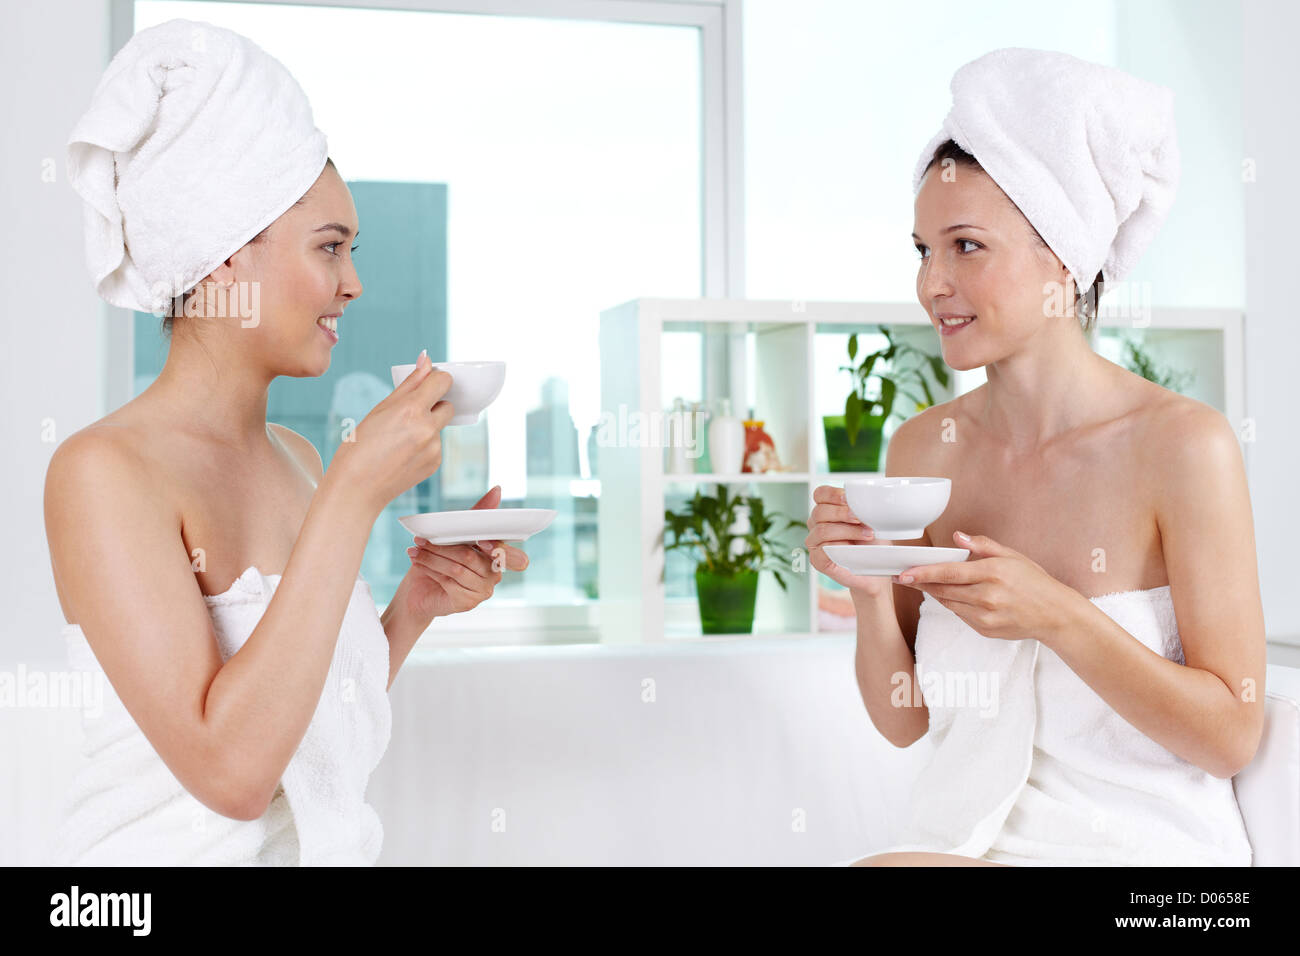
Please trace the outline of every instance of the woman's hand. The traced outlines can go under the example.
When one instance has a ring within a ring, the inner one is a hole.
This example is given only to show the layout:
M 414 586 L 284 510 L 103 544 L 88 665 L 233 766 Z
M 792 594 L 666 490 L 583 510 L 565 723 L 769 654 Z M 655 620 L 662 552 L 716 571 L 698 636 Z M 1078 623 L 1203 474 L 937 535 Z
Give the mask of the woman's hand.
M 447 372 L 433 369 L 427 354 L 422 352 L 417 361 L 415 370 L 369 412 L 339 446 L 322 482 L 337 486 L 345 494 L 361 501 L 371 514 L 378 516 L 390 501 L 436 472 L 441 463 L 441 431 L 454 414 L 453 405 L 441 399 L 451 387 L 452 377 Z
M 499 542 L 485 541 L 476 544 L 435 545 L 417 536 L 415 546 L 406 551 L 413 564 L 398 589 L 404 612 L 425 625 L 434 618 L 472 609 L 491 596 L 504 570 L 524 570 L 528 564 L 528 557 L 522 550 Z M 496 508 L 501 498 L 501 486 L 495 486 L 474 505 L 474 509 Z
M 889 578 L 879 576 L 855 575 L 830 560 L 823 550 L 824 545 L 860 545 L 876 543 L 873 530 L 858 519 L 848 507 L 844 489 L 833 486 L 818 486 L 814 492 L 814 507 L 810 515 L 809 533 L 804 540 L 812 567 L 854 592 L 875 597 L 892 592 Z
M 1048 641 L 1065 620 L 1069 603 L 1082 597 L 1078 592 L 1056 579 L 1028 557 L 979 534 L 966 540 L 961 532 L 954 532 L 955 546 L 971 550 L 970 558 L 961 562 L 947 562 L 913 567 L 898 576 L 898 584 L 915 588 L 931 595 L 985 637 L 1009 640 L 1038 639 Z

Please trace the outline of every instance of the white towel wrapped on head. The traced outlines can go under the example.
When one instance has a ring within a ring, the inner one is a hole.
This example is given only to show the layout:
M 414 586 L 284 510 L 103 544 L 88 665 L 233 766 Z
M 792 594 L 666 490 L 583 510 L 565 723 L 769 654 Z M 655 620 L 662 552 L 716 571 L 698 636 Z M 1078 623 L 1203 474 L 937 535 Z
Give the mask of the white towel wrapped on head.
M 1100 271 L 1107 284 L 1129 273 L 1162 224 L 1173 201 L 1181 172 L 1171 90 L 1114 68 L 1091 63 L 1063 53 L 1020 48 L 995 50 L 959 68 L 951 79 L 952 105 L 941 129 L 924 148 L 914 170 L 913 189 L 917 191 L 937 147 L 949 138 L 971 154 L 1029 221 L 1075 279 L 1080 294 L 1086 294 Z
M 160 314 L 299 200 L 317 180 L 327 161 L 327 137 L 314 125 L 310 104 L 301 88 L 281 63 L 240 34 L 200 21 L 174 19 L 136 33 L 113 58 L 70 137 L 67 157 L 68 179 L 84 200 L 85 257 L 98 294 L 113 305 Z

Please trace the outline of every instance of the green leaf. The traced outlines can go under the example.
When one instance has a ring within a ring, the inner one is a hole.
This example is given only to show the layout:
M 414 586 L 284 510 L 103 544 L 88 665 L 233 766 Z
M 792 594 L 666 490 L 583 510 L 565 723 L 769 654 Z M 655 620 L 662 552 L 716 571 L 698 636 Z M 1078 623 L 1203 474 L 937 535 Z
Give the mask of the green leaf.
M 858 370 L 858 391 L 865 399 L 865 390 L 867 382 L 871 375 L 874 366 L 877 360 L 882 357 L 882 353 L 877 352 L 867 357 Z
M 852 333 L 848 341 L 848 354 L 851 361 L 855 360 L 858 349 L 858 338 L 856 333 Z
M 850 444 L 855 444 L 865 404 L 856 391 L 848 396 L 845 407 L 845 419 L 846 429 Z
M 926 396 L 926 404 L 927 406 L 935 404 L 933 395 L 930 390 L 928 385 L 923 377 L 919 377 L 920 383 Z M 918 408 L 920 407 L 918 402 Z
M 949 378 L 947 370 L 941 356 L 932 355 L 928 355 L 927 358 L 934 376 L 943 387 L 947 388 L 949 383 Z
M 881 413 L 883 419 L 888 419 L 892 411 L 896 389 L 896 385 L 892 379 L 888 378 L 882 378 L 882 392 L 880 403 L 883 409 Z
M 919 410 L 926 406 L 922 399 L 916 396 L 910 392 L 905 390 L 900 387 L 897 393 L 912 400 L 918 410 Z

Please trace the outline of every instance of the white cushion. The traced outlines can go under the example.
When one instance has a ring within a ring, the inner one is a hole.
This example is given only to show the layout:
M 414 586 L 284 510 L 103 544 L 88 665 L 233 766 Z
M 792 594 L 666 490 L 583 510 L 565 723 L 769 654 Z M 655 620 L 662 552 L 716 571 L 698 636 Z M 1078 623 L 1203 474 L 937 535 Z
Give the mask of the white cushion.
M 925 738 L 904 751 L 890 745 L 873 728 L 855 686 L 852 637 L 827 637 L 804 640 L 720 640 L 688 644 L 415 651 L 393 686 L 394 736 L 367 793 L 386 829 L 381 864 L 820 864 L 868 854 L 895 841 L 913 780 L 932 752 Z M 79 757 L 80 714 L 70 709 L 0 708 L 0 765 L 17 769 L 0 780 L 0 865 L 40 865 Z M 1268 667 L 1265 732 L 1256 758 L 1233 782 L 1259 865 L 1300 865 L 1300 668 Z
M 1266 719 L 1260 746 L 1252 762 L 1233 778 L 1234 787 L 1254 853 L 1253 866 L 1300 866 L 1300 669 L 1271 664 L 1266 673 Z

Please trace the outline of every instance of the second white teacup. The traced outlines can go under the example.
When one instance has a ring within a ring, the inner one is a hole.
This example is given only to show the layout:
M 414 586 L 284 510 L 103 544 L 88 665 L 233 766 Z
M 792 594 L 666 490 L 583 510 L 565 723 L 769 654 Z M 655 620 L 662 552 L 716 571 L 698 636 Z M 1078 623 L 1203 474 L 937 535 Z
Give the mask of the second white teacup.
M 939 477 L 908 477 L 890 476 L 847 480 L 845 484 L 847 506 L 856 516 L 873 530 L 877 538 L 907 540 L 923 537 L 926 527 L 942 514 L 948 503 L 951 491 L 951 479 Z
M 455 413 L 450 420 L 449 425 L 469 425 L 476 424 L 482 411 L 499 395 L 504 381 L 506 366 L 503 361 L 482 361 L 478 362 L 449 362 L 433 363 L 432 368 L 444 370 L 452 376 L 454 382 L 441 400 L 451 403 Z M 416 369 L 416 364 L 391 366 L 394 388 Z

